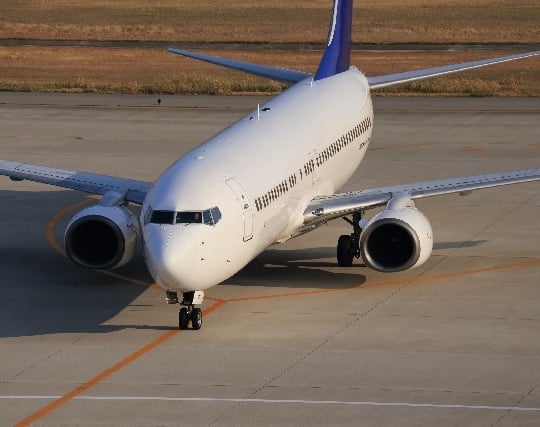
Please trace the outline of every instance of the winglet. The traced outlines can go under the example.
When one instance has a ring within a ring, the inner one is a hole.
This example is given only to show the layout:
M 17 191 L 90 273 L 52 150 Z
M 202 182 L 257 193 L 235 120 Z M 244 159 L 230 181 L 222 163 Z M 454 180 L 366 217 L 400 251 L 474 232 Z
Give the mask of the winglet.
M 353 0 L 334 0 L 332 19 L 329 30 L 327 45 L 323 56 L 316 74 L 313 80 L 320 80 L 348 70 L 350 65 L 350 55 L 352 27 Z

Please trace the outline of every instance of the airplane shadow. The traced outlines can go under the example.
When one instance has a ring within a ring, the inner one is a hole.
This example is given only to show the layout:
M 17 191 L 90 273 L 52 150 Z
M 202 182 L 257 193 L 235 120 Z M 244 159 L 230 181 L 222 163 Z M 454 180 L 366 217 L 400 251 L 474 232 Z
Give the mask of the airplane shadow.
M 435 243 L 433 247 L 434 250 L 451 249 L 469 248 L 479 246 L 488 241 L 486 240 L 474 240 L 470 241 L 444 242 Z
M 365 266 L 361 261 L 355 259 L 352 266 L 343 268 L 337 265 L 335 247 L 317 247 L 313 248 L 291 249 L 270 249 L 264 252 L 241 271 L 219 286 L 251 286 L 305 288 L 330 289 L 355 287 L 366 283 Z M 485 240 L 471 241 L 438 242 L 433 245 L 435 250 L 468 248 L 478 246 L 486 242 Z
M 82 200 L 81 194 L 73 191 L 10 191 L 0 190 L 0 223 L 4 224 L 0 231 L 0 338 L 43 335 L 48 334 L 75 333 L 80 334 L 113 332 L 130 326 L 107 325 L 109 321 L 125 309 L 145 291 L 146 287 L 126 282 L 99 272 L 78 267 L 52 249 L 44 236 L 44 229 L 50 218 L 66 207 Z M 114 272 L 138 279 L 147 283 L 152 283 L 140 256 L 126 266 Z M 62 242 L 63 227 L 74 213 L 70 213 L 59 226 L 56 240 Z M 160 329 L 153 326 L 137 326 L 141 328 Z
M 270 249 L 265 251 L 238 273 L 219 286 L 252 286 L 326 289 L 349 288 L 363 284 L 366 279 L 362 273 L 364 265 L 356 259 L 351 267 L 339 267 L 335 258 L 336 247 L 317 247 L 313 248 L 291 249 Z
M 43 236 L 45 226 L 52 216 L 64 208 L 81 200 L 80 193 L 69 191 L 40 192 L 0 190 L 0 221 L 5 226 L 0 229 L 0 338 L 67 333 L 108 333 L 128 328 L 156 330 L 166 330 L 175 329 L 175 322 L 171 320 L 171 325 L 151 325 L 137 324 L 111 325 L 107 323 L 132 304 L 148 288 L 95 271 L 80 268 L 52 250 Z M 270 248 L 235 275 L 220 286 L 255 286 L 271 288 L 305 288 L 326 289 L 349 288 L 366 283 L 366 268 L 356 260 L 352 267 L 338 268 L 335 258 L 335 246 L 296 249 Z M 140 255 L 127 265 L 113 272 L 149 284 L 153 282 Z M 448 249 L 478 246 L 486 241 L 479 240 L 466 242 L 442 242 L 435 245 L 435 249 Z M 72 214 L 69 214 L 58 227 L 57 240 L 61 241 L 61 232 Z M 133 304 L 133 309 L 145 309 Z

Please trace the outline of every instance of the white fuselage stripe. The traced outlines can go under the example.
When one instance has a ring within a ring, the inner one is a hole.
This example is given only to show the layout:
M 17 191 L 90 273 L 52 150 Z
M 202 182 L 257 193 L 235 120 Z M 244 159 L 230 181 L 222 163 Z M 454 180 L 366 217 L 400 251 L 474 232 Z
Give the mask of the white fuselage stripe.
M 246 398 L 223 398 L 201 397 L 177 397 L 155 396 L 76 396 L 73 400 L 102 401 L 157 401 L 200 402 L 219 402 L 242 403 L 265 404 L 289 404 L 312 405 L 334 405 L 357 406 L 392 407 L 426 408 L 445 409 L 488 410 L 503 411 L 540 412 L 540 407 L 495 406 L 491 405 L 442 404 L 430 403 L 386 402 L 358 401 L 318 400 L 288 399 L 268 399 Z M 0 396 L 0 400 L 54 400 L 63 396 L 58 395 L 7 395 Z
M 336 24 L 337 22 L 337 16 L 339 4 L 339 0 L 334 1 L 334 9 L 332 19 L 332 23 L 331 30 L 330 34 L 328 38 L 327 46 L 329 46 L 332 44 L 334 37 Z

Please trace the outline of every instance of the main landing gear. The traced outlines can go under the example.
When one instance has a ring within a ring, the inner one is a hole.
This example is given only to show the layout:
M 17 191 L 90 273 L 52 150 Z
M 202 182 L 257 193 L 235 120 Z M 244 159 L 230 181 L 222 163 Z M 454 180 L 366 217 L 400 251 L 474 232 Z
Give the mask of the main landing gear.
M 360 223 L 362 216 L 360 212 L 354 212 L 352 220 L 346 217 L 343 217 L 344 220 L 353 226 L 353 232 L 349 235 L 341 235 L 338 240 L 337 249 L 337 257 L 338 265 L 344 267 L 348 267 L 352 265 L 354 258 L 360 258 L 360 250 L 359 246 L 362 229 Z
M 180 331 L 188 328 L 190 320 L 191 321 L 192 329 L 199 330 L 202 326 L 202 309 L 193 306 L 202 304 L 204 297 L 204 291 L 192 291 L 190 292 L 184 292 L 180 310 L 179 309 L 178 323 Z M 171 304 L 175 304 L 179 302 L 177 293 L 173 291 L 167 291 L 166 296 L 167 303 Z

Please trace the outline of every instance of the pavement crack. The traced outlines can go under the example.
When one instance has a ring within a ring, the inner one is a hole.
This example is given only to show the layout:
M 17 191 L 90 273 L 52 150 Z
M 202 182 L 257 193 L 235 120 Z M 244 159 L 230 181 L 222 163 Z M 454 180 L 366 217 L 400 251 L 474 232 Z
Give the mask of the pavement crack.
M 272 387 L 272 384 L 279 379 L 306 360 L 312 355 L 321 349 L 337 337 L 344 333 L 348 329 L 360 321 L 368 315 L 382 306 L 388 301 L 401 292 L 406 287 L 420 276 L 426 273 L 429 270 L 425 270 L 417 275 L 417 276 L 404 283 L 389 294 L 374 304 L 362 313 L 359 314 L 353 319 L 340 328 L 334 331 L 334 333 L 330 335 L 316 346 L 297 359 L 286 368 L 274 376 L 265 383 L 259 387 L 246 398 L 254 398 L 258 393 L 267 388 Z M 210 424 L 217 424 L 222 418 L 231 413 L 240 406 L 242 402 L 237 402 L 213 420 Z
M 529 397 L 533 395 L 536 388 L 536 386 L 533 386 L 528 392 L 528 393 L 522 395 L 516 402 L 513 406 L 515 407 L 519 407 L 519 406 L 525 398 Z M 503 413 L 497 420 L 496 422 L 492 424 L 492 427 L 495 426 L 510 415 L 514 410 L 513 409 L 509 409 Z
M 87 333 L 77 338 L 68 344 L 66 344 L 54 351 L 41 358 L 30 365 L 25 367 L 18 372 L 7 380 L 7 382 L 11 382 L 15 380 L 22 375 L 29 371 L 30 371 L 39 365 L 51 359 L 55 356 L 61 353 L 61 352 L 85 339 L 90 333 Z

